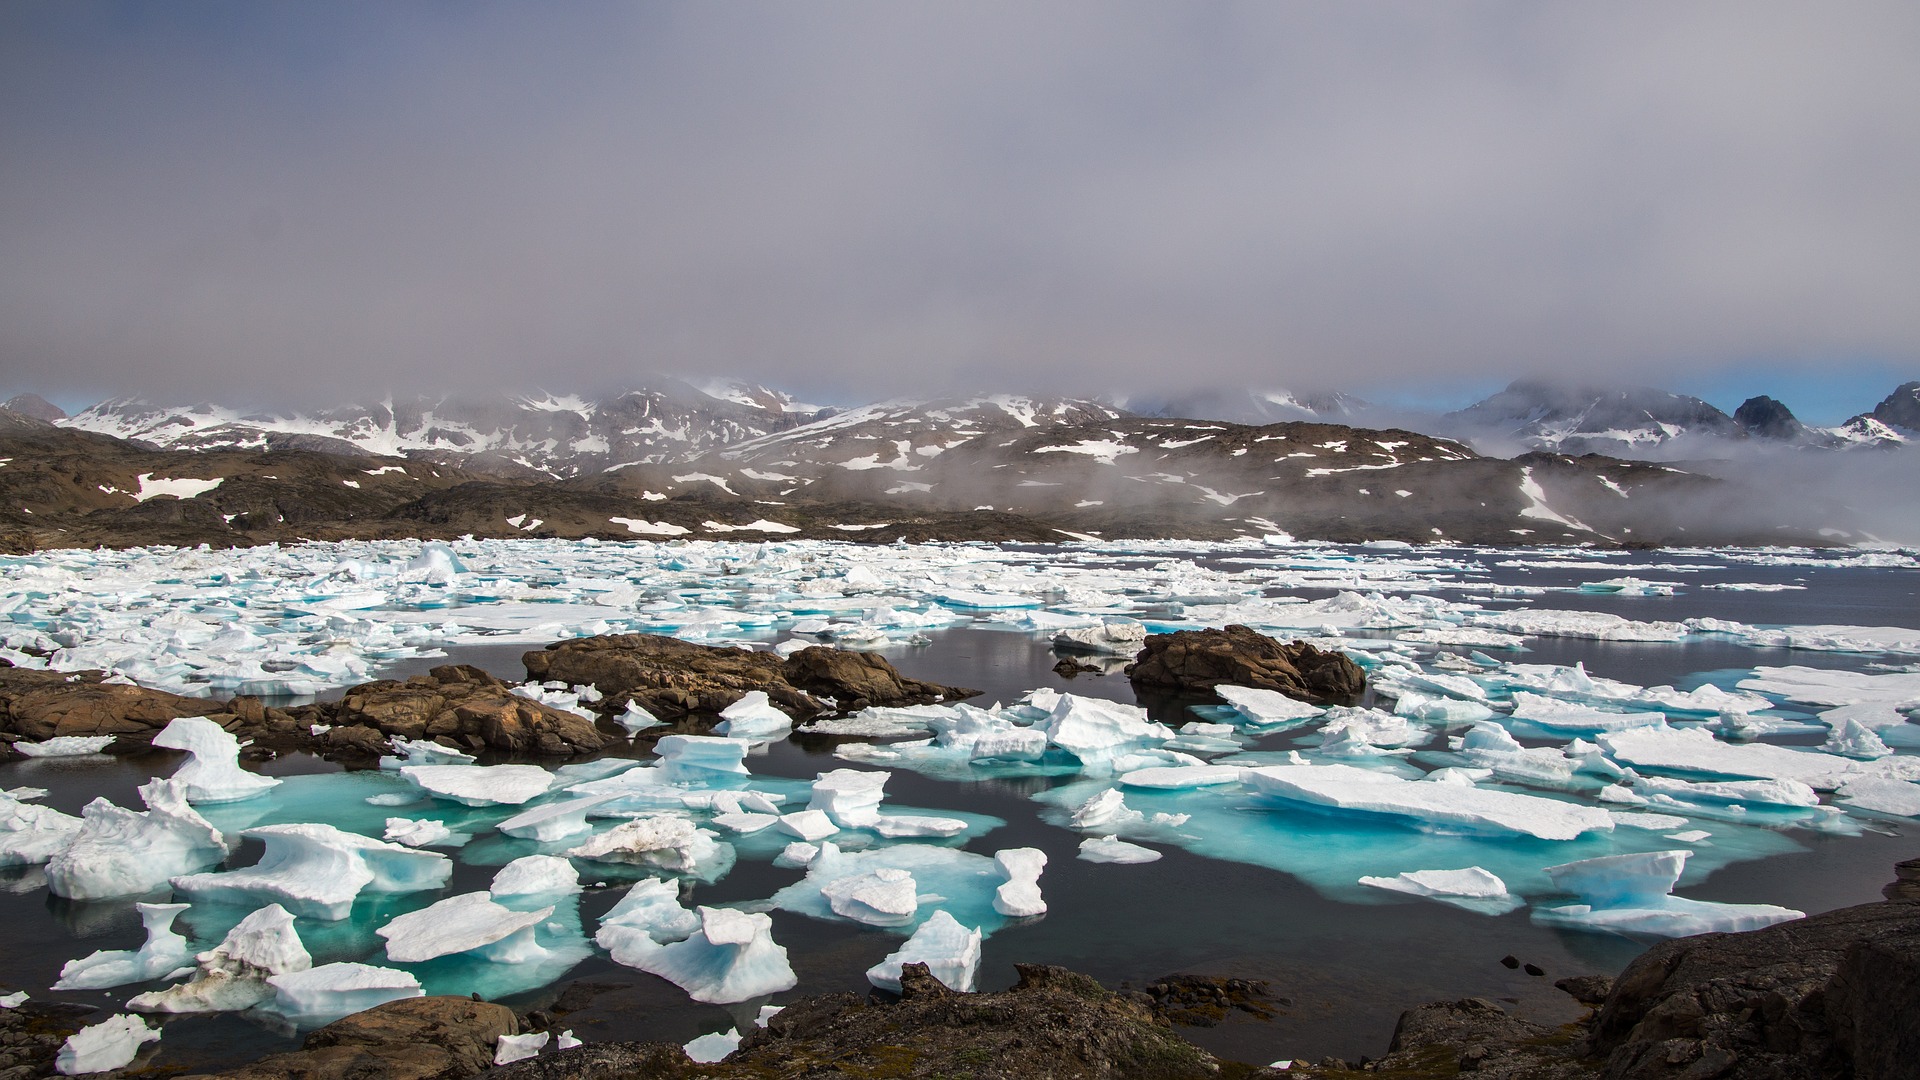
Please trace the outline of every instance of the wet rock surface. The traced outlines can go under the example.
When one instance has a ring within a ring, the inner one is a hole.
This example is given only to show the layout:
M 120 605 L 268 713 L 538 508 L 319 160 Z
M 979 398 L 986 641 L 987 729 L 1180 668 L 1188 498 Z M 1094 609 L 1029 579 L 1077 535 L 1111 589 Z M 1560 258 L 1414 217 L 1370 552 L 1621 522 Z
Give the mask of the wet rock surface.
M 102 671 L 59 672 L 0 666 L 0 730 L 9 743 L 15 738 L 36 741 L 65 736 L 125 735 L 156 732 L 176 717 L 209 715 L 223 710 L 222 702 L 193 698 L 121 683 L 105 683 Z
M 227 1080 L 446 1080 L 473 1075 L 490 1068 L 499 1036 L 519 1033 L 520 1025 L 513 1011 L 501 1005 L 446 995 L 398 1000 L 344 1018 L 310 1033 L 301 1050 L 272 1056 L 239 1068 L 212 1075 Z
M 774 705 L 798 719 L 874 706 L 901 706 L 977 696 L 978 691 L 935 684 L 904 677 L 881 655 L 813 646 L 784 659 L 774 653 L 706 646 L 657 635 L 632 634 L 573 639 L 524 655 L 529 678 L 595 685 L 605 697 L 599 707 L 613 713 L 632 701 L 663 719 L 698 712 L 718 712 L 753 690 L 765 692 Z
M 1365 676 L 1360 666 L 1342 653 L 1321 650 L 1300 640 L 1286 644 L 1241 625 L 1229 625 L 1222 629 L 1192 630 L 1150 635 L 1134 663 L 1125 672 L 1136 685 L 1162 690 L 1205 691 L 1224 684 L 1273 690 L 1301 700 L 1350 700 L 1365 690 Z
M 403 681 L 385 680 L 349 688 L 339 701 L 318 707 L 331 729 L 324 734 L 330 744 L 357 747 L 367 742 L 383 746 L 388 736 L 412 739 L 442 739 L 469 751 L 492 750 L 511 753 L 564 756 L 598 750 L 612 739 L 598 730 L 591 719 L 536 702 L 512 692 L 506 683 L 471 665 L 444 665 Z

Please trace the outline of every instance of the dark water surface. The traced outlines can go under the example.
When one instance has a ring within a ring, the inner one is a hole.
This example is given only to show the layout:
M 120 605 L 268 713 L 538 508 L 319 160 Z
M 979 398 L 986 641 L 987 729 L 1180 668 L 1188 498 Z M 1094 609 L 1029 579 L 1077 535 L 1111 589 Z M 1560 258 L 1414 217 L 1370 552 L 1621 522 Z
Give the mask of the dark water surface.
M 1615 973 L 1643 948 L 1623 938 L 1536 927 L 1524 910 L 1493 918 L 1421 901 L 1333 902 L 1284 872 L 1203 857 L 1167 845 L 1159 862 L 1133 866 L 1096 865 L 1075 858 L 1081 835 L 1042 823 L 1032 794 L 1060 781 L 1035 778 L 957 783 L 896 769 L 886 792 L 890 804 L 991 814 L 1009 823 L 967 844 L 981 854 L 1019 845 L 1041 848 L 1050 860 L 1041 882 L 1050 912 L 988 938 L 979 983 L 984 990 L 1011 985 L 1016 961 L 1062 964 L 1117 986 L 1184 972 L 1262 978 L 1291 1003 L 1269 1022 L 1238 1015 L 1219 1027 L 1183 1029 L 1188 1038 L 1224 1057 L 1246 1061 L 1382 1054 L 1401 1010 L 1428 1000 L 1479 995 L 1509 1002 L 1523 1015 L 1551 1022 L 1571 1020 L 1580 1010 L 1550 984 L 1568 974 Z M 1709 616 L 1746 622 L 1920 626 L 1920 572 L 1734 565 L 1682 574 L 1649 569 L 1665 562 L 1725 566 L 1709 552 L 1694 558 L 1659 552 L 1607 557 L 1605 568 L 1498 568 L 1521 555 L 1455 553 L 1476 568 L 1442 596 L 1470 595 L 1476 582 L 1567 587 L 1626 575 L 1684 584 L 1681 596 L 1631 597 L 1560 593 L 1541 599 L 1542 606 L 1608 611 L 1643 621 Z M 30 872 L 1 879 L 0 915 L 0 987 L 114 1008 L 142 987 L 49 996 L 61 963 L 99 948 L 137 948 L 142 936 L 130 902 L 76 904 L 51 898 Z M 1903 828 L 1857 837 L 1791 832 L 1803 851 L 1728 866 L 1684 891 L 1698 900 L 1770 901 L 1813 912 L 1877 900 L 1894 862 L 1920 853 Z M 750 1021 L 752 1009 L 694 1005 L 677 987 L 595 956 L 553 988 L 508 1000 L 518 1008 L 568 1006 L 566 1022 L 587 1040 L 644 1039 L 679 1042 Z M 932 632 L 933 645 L 882 650 L 907 675 L 983 690 L 979 704 L 1010 700 L 1041 686 L 1132 702 L 1135 694 L 1121 675 L 1059 677 L 1048 645 L 1024 633 L 962 627 Z M 1593 674 L 1645 684 L 1682 683 L 1705 672 L 1778 664 L 1859 667 L 1873 658 L 1706 642 L 1671 646 L 1530 638 L 1525 663 L 1584 663 Z M 773 938 L 787 948 L 801 986 L 779 998 L 865 988 L 864 971 L 898 946 L 897 934 L 775 911 Z M 135 786 L 171 769 L 178 756 L 164 753 L 100 762 L 34 762 L 0 766 L 0 787 L 49 787 L 48 803 L 72 814 L 95 795 L 136 806 Z M 210 1070 L 293 1047 L 298 1039 L 240 1016 L 169 1018 L 155 1065 Z M 761 900 L 804 873 L 743 860 L 719 883 L 696 887 L 689 904 Z M 832 739 L 780 743 L 748 761 L 755 774 L 804 778 L 847 764 L 831 756 Z M 523 645 L 463 649 L 391 669 L 397 677 L 449 662 L 472 663 L 504 677 L 520 677 Z M 1722 592 L 1698 587 L 1717 581 L 1805 583 L 1805 592 Z M 448 894 L 484 888 L 495 868 L 457 865 Z M 589 931 L 621 893 L 617 888 L 588 891 L 582 908 Z M 276 773 L 333 769 L 318 760 L 290 757 L 261 770 Z M 1148 703 L 1156 718 L 1176 726 L 1193 718 L 1176 703 Z M 1546 970 L 1541 978 L 1499 964 L 1508 954 Z M 252 846 L 235 863 L 258 857 Z

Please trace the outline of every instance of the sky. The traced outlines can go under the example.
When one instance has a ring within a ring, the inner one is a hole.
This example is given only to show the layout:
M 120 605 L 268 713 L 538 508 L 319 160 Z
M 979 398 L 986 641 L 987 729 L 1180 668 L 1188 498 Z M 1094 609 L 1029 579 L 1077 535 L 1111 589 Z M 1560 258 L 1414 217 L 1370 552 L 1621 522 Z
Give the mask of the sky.
M 765 381 L 829 403 L 971 388 L 1080 394 L 1251 385 L 1460 404 L 1518 377 L 1651 385 L 1700 394 L 1729 411 L 1750 393 L 1772 393 L 1815 422 L 1844 420 L 1920 373 L 1920 4 L 1886 3 L 1227 2 L 515 3 L 10 0 L 0 7 L 0 389 L 80 403 L 118 394 L 263 403 L 363 399 L 372 389 L 609 389 L 656 371 Z

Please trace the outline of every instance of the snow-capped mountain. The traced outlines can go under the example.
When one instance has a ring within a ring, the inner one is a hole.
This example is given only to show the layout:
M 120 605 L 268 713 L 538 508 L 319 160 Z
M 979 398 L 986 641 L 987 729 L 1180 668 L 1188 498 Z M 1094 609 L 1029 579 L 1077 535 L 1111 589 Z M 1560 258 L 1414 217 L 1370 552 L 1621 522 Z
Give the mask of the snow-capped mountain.
M 1527 448 L 1570 454 L 1596 453 L 1642 457 L 1682 438 L 1701 437 L 1739 438 L 1746 432 L 1733 418 L 1701 399 L 1650 388 L 1606 389 L 1566 386 L 1523 380 L 1467 408 L 1441 417 L 1442 428 L 1466 437 L 1503 439 Z
M 1833 431 L 1835 435 L 1846 441 L 1879 446 L 1896 446 L 1920 440 L 1920 381 L 1903 383 L 1870 412 L 1857 415 Z
M 1349 423 L 1370 407 L 1367 401 L 1343 393 L 1299 394 L 1277 389 L 1262 390 L 1221 388 L 1195 391 L 1168 396 L 1130 396 L 1116 399 L 1115 404 L 1125 412 L 1146 417 L 1207 420 L 1256 425 L 1295 421 Z
M 389 398 L 375 403 L 310 412 L 248 411 L 207 403 L 181 407 L 157 405 L 135 397 L 107 401 L 58 422 L 66 426 L 183 450 L 292 448 L 372 455 L 415 457 L 494 472 L 519 471 L 565 478 L 628 465 L 676 461 L 792 427 L 822 411 L 769 388 L 720 381 L 698 388 L 676 380 L 663 380 L 601 399 L 547 394 L 512 397 Z

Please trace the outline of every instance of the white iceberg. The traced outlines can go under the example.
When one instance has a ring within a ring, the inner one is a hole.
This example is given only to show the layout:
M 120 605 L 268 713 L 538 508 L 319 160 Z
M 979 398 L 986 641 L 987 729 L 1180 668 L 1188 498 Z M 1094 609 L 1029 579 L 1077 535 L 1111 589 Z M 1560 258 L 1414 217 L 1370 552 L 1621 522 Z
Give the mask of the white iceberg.
M 395 754 L 380 757 L 378 765 L 382 770 L 398 770 L 408 766 L 459 764 L 472 764 L 476 759 L 473 755 L 464 753 L 431 740 L 424 739 L 414 740 L 396 736 L 389 741 Z
M 1147 633 L 1146 627 L 1136 620 L 1116 617 L 1107 619 L 1098 626 L 1072 628 L 1059 631 L 1052 638 L 1053 647 L 1061 650 L 1130 657 L 1139 653 L 1143 647 Z
M 1522 902 L 1510 894 L 1504 882 L 1496 875 L 1478 865 L 1456 870 L 1427 870 L 1403 872 L 1392 877 L 1363 876 L 1358 879 L 1361 885 L 1454 903 L 1491 914 L 1499 914 L 1519 908 Z
M 641 956 L 651 955 L 661 945 L 686 939 L 701 928 L 701 917 L 680 905 L 677 889 L 669 882 L 658 879 L 647 879 L 636 883 L 601 919 L 595 938 L 596 944 L 607 950 L 615 962 L 632 967 Z
M 212 721 L 199 717 L 180 717 L 171 721 L 152 741 L 154 747 L 186 751 L 191 757 L 173 775 L 173 779 L 184 785 L 187 802 L 210 804 L 240 801 L 256 797 L 279 785 L 281 780 L 244 771 L 238 764 L 240 744 L 237 738 Z
M 1164 853 L 1109 836 L 1089 836 L 1082 840 L 1078 849 L 1078 858 L 1089 862 L 1121 864 L 1142 864 L 1157 861 L 1163 857 Z
M 1858 759 L 1871 760 L 1890 756 L 1894 751 L 1875 732 L 1855 719 L 1849 718 L 1834 728 L 1821 749 L 1825 752 Z
M 521 805 L 547 792 L 555 779 L 545 769 L 532 765 L 498 765 L 490 766 L 450 764 L 402 767 L 399 771 L 408 782 L 434 796 L 468 806 Z
M 910 872 L 899 868 L 883 867 L 870 872 L 850 875 L 831 881 L 822 887 L 821 894 L 833 912 L 852 921 L 883 927 L 900 926 L 911 922 L 918 911 L 917 886 Z
M 1038 881 L 1047 863 L 1047 854 L 1036 848 L 1014 848 L 997 851 L 993 858 L 997 869 L 1007 880 L 996 889 L 993 904 L 995 910 L 1008 917 L 1026 917 L 1045 913 L 1047 906 L 1042 896 Z
M 622 711 L 613 715 L 612 719 L 631 737 L 649 728 L 659 726 L 665 723 L 636 702 L 629 699 Z
M 386 956 L 395 963 L 419 963 L 446 955 L 469 954 L 494 963 L 523 963 L 541 959 L 547 951 L 533 941 L 535 928 L 555 911 L 552 906 L 520 913 L 497 904 L 488 892 L 476 892 L 449 897 L 419 910 L 400 915 L 374 931 L 386 941 Z
M 147 936 L 145 943 L 137 950 L 98 951 L 84 958 L 71 961 L 63 966 L 59 979 L 51 988 L 59 990 L 99 989 L 162 978 L 192 962 L 192 954 L 186 938 L 173 930 L 172 923 L 190 904 L 135 904 Z
M 266 980 L 271 976 L 307 970 L 312 966 L 311 957 L 295 931 L 293 916 L 276 903 L 254 911 L 233 928 L 216 948 L 197 955 L 195 973 L 187 982 L 134 997 L 127 1006 L 138 1011 L 176 1013 L 239 1011 L 248 1009 L 274 995 Z
M 731 780 L 749 774 L 743 760 L 750 747 L 746 741 L 720 737 L 677 735 L 668 735 L 659 739 L 654 748 L 661 760 L 659 768 L 666 783 L 700 785 Z
M 1549 840 L 1569 840 L 1586 833 L 1610 831 L 1614 823 L 1605 810 L 1526 794 L 1488 790 L 1462 784 L 1408 780 L 1392 774 L 1344 765 L 1288 765 L 1249 768 L 1246 783 L 1261 793 L 1290 801 L 1365 813 L 1405 818 L 1420 824 L 1526 835 Z
M 506 819 L 497 825 L 498 831 L 512 837 L 548 843 L 591 832 L 593 827 L 586 820 L 590 812 L 617 797 L 613 794 L 599 794 L 538 805 Z
M 429 819 L 411 819 L 395 817 L 386 819 L 383 835 L 385 840 L 409 847 L 423 847 L 445 844 L 452 840 L 455 834 L 444 823 Z
M 558 896 L 579 893 L 582 888 L 577 871 L 568 859 L 536 854 L 522 857 L 509 862 L 496 873 L 488 890 L 495 897 L 542 896 Z
M 101 752 L 115 741 L 118 736 L 108 735 L 104 736 L 60 736 L 37 742 L 25 740 L 14 741 L 11 745 L 11 749 L 29 758 L 52 758 L 90 756 Z
M 771 939 L 769 915 L 702 906 L 699 910 L 701 928 L 685 940 L 642 951 L 629 966 L 660 976 L 681 987 L 693 1000 L 713 1004 L 726 1004 L 750 1000 L 793 988 L 798 983 L 784 949 Z
M 902 966 L 907 963 L 925 963 L 930 974 L 949 989 L 961 992 L 973 992 L 982 953 L 982 935 L 979 930 L 965 927 L 943 909 L 932 914 L 901 947 L 866 972 L 869 983 L 880 988 L 899 993 Z
M 1072 754 L 1091 770 L 1110 766 L 1115 758 L 1129 750 L 1162 743 L 1175 734 L 1163 725 L 1149 721 L 1144 708 L 1106 700 L 1063 694 L 1046 719 L 1035 727 L 1046 735 L 1048 743 Z
M 1803 917 L 1803 912 L 1771 905 L 1743 905 L 1696 901 L 1670 895 L 1692 851 L 1680 849 L 1598 857 L 1544 868 L 1558 890 L 1578 897 L 1583 903 L 1535 909 L 1534 920 L 1543 924 L 1655 937 L 1675 937 L 1714 932 L 1734 932 L 1751 930 Z
M 812 785 L 808 809 L 825 813 L 835 825 L 845 828 L 871 827 L 879 817 L 879 809 L 890 774 L 886 772 L 848 769 L 837 769 L 819 774 Z
M 569 856 L 591 860 L 651 866 L 672 871 L 698 873 L 730 858 L 731 849 L 717 841 L 714 832 L 699 827 L 686 817 L 671 813 L 647 813 L 590 838 L 565 853 Z
M 345 919 L 362 891 L 397 893 L 440 888 L 449 880 L 453 866 L 446 856 L 371 839 L 316 822 L 258 827 L 241 834 L 264 841 L 266 851 L 255 866 L 229 871 L 183 875 L 171 879 L 174 888 L 197 899 L 229 903 L 279 903 L 298 916 L 333 921 Z
M 781 830 L 805 842 L 816 842 L 837 833 L 839 828 L 825 811 L 810 809 L 777 816 L 776 823 Z
M 790 716 L 773 705 L 765 692 L 756 690 L 749 692 L 719 712 L 723 720 L 713 729 L 731 739 L 759 740 L 776 738 L 792 728 L 793 721 Z
M 23 800 L 11 792 L 0 791 L 0 867 L 44 864 L 58 851 L 72 843 L 84 827 L 83 820 L 51 808 Z
M 1072 811 L 1069 820 L 1069 826 L 1075 830 L 1105 834 L 1150 827 L 1177 827 L 1189 820 L 1188 815 L 1157 812 L 1150 816 L 1126 806 L 1121 790 L 1110 788 L 1097 793 Z
M 275 990 L 270 1009 L 303 1025 L 322 1023 L 392 1001 L 423 996 L 423 990 L 413 975 L 401 970 L 351 962 L 336 962 L 300 971 L 270 976 L 266 982 Z
M 683 1045 L 683 1051 L 691 1061 L 702 1064 L 719 1062 L 738 1049 L 743 1037 L 736 1028 L 723 1033 L 711 1033 L 700 1036 Z
M 137 789 L 149 809 L 143 812 L 130 811 L 98 797 L 84 807 L 82 828 L 68 845 L 49 859 L 46 871 L 50 890 L 56 895 L 81 900 L 141 895 L 163 888 L 173 876 L 219 863 L 230 853 L 225 837 L 187 804 L 184 783 L 176 779 L 153 780 Z
M 120 1014 L 98 1024 L 84 1027 L 66 1040 L 56 1055 L 55 1068 L 62 1075 L 80 1075 L 107 1072 L 123 1068 L 133 1062 L 143 1045 L 161 1040 L 161 1032 L 148 1027 L 142 1017 Z

